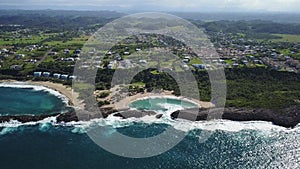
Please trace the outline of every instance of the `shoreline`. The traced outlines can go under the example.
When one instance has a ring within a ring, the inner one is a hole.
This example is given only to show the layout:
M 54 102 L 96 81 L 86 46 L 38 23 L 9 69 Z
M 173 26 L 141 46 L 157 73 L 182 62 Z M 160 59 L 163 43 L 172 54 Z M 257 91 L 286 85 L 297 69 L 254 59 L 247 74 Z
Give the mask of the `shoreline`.
M 229 107 L 225 107 L 223 112 L 222 115 L 221 120 L 227 120 L 240 122 L 251 121 L 259 121 L 270 122 L 274 124 L 274 125 L 281 126 L 287 128 L 293 128 L 300 124 L 299 106 L 292 106 L 290 107 L 285 109 L 287 113 L 283 114 L 280 114 L 276 113 L 272 110 L 268 109 L 257 108 L 255 109 L 243 108 Z M 197 110 L 193 109 L 185 109 L 183 110 L 179 110 L 172 113 L 171 116 L 174 119 L 184 119 L 190 121 L 206 121 L 209 113 L 209 109 L 201 109 Z
M 173 112 L 170 116 L 174 119 L 178 118 L 179 112 L 183 114 L 180 118 L 192 121 L 206 121 L 207 119 L 208 111 L 210 108 L 214 109 L 214 105 L 209 102 L 203 102 L 192 99 L 174 96 L 171 91 L 163 91 L 160 93 L 139 93 L 135 95 L 126 97 L 117 103 L 101 107 L 102 115 L 94 116 L 86 114 L 81 115 L 87 116 L 85 120 L 89 120 L 97 118 L 105 118 L 119 110 L 121 111 L 118 115 L 124 118 L 137 117 L 137 118 L 145 116 L 152 112 L 138 111 L 133 111 L 129 109 L 129 104 L 134 101 L 139 100 L 145 99 L 153 97 L 166 97 L 180 99 L 194 103 L 198 104 L 200 108 L 198 113 L 194 111 L 187 109 Z M 258 108 L 256 109 L 239 108 L 229 107 L 225 107 L 223 115 L 221 119 L 235 121 L 239 122 L 248 121 L 260 121 L 271 122 L 275 125 L 284 127 L 289 128 L 293 128 L 299 124 L 300 125 L 299 106 L 285 108 L 286 114 L 278 114 L 271 110 Z M 38 86 L 42 86 L 57 92 L 66 98 L 69 102 L 69 106 L 83 110 L 84 110 L 84 106 L 83 101 L 78 99 L 79 93 L 74 92 L 72 88 L 63 85 L 59 83 L 55 83 L 47 81 L 27 81 L 5 80 L 0 80 L 0 83 L 5 83 L 9 84 L 18 83 L 23 83 L 29 85 Z M 30 116 L 32 115 L 18 116 L 4 116 L 0 117 L 0 121 L 5 122 L 12 120 L 17 120 L 23 122 L 37 121 L 44 119 L 48 117 L 53 117 L 53 113 L 52 115 Z M 75 110 L 60 114 L 56 114 L 59 122 L 65 122 L 78 121 L 80 120 Z M 197 120 L 190 119 L 192 113 L 197 113 Z M 156 116 L 158 119 L 162 116 Z M 125 113 L 125 116 L 121 115 Z M 155 115 L 160 115 L 158 114 L 152 114 Z
M 75 92 L 74 91 L 71 87 L 65 86 L 63 84 L 51 82 L 49 81 L 30 81 L 32 80 L 26 81 L 8 80 L 0 80 L 0 84 L 3 83 L 12 83 L 10 84 L 17 83 L 23 83 L 29 85 L 37 86 L 41 86 L 47 88 L 51 90 L 56 91 L 66 98 L 68 101 L 68 106 L 69 106 L 82 109 L 84 107 L 83 100 L 79 100 L 78 97 L 79 97 L 79 93 Z
M 108 106 L 106 107 L 113 106 L 115 109 L 120 110 L 129 109 L 130 102 L 131 103 L 135 101 L 142 100 L 150 98 L 169 98 L 181 100 L 185 101 L 190 102 L 197 105 L 200 108 L 211 108 L 215 106 L 210 102 L 206 102 L 200 101 L 196 99 L 187 98 L 173 95 L 172 92 L 173 91 L 164 91 L 160 93 L 151 93 L 147 92 L 143 93 L 139 93 L 135 95 L 126 97 L 118 102 Z

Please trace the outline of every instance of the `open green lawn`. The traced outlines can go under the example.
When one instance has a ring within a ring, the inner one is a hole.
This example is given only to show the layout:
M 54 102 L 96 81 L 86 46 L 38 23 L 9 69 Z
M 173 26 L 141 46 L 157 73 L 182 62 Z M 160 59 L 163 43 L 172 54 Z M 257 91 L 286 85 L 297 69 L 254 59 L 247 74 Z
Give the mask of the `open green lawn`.
M 300 35 L 296 35 L 284 34 L 272 34 L 280 37 L 282 38 L 280 39 L 272 39 L 272 41 L 277 42 L 296 42 L 294 43 L 300 42 Z
M 190 63 L 191 64 L 203 64 L 202 60 L 198 58 L 191 58 Z
M 54 41 L 44 43 L 47 44 L 49 46 L 55 46 L 59 48 L 70 48 L 74 47 L 78 48 L 83 46 L 86 43 L 87 39 L 88 38 L 72 38 L 74 39 L 65 42 L 61 41 Z

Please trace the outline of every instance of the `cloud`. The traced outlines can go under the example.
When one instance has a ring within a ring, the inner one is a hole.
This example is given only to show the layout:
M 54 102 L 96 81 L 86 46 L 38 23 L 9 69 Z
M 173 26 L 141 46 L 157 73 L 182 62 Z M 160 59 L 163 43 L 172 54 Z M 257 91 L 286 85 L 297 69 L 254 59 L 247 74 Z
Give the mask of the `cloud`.
M 207 11 L 211 10 L 216 11 L 300 11 L 300 0 L 125 0 L 71 0 L 31 0 L 1 0 L 0 5 L 7 5 L 16 6 L 20 5 L 25 6 L 61 6 L 74 6 L 78 7 L 83 6 L 91 6 L 106 9 L 110 7 L 114 7 L 123 9 L 134 10 L 155 10 L 178 11 Z

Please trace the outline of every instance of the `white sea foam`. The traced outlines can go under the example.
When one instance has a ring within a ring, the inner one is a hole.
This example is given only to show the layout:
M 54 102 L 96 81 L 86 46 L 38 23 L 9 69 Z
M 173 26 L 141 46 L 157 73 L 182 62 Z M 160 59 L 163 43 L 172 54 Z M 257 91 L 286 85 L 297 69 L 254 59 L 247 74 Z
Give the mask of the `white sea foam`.
M 68 98 L 59 92 L 53 89 L 48 88 L 44 86 L 38 85 L 33 85 L 26 82 L 2 82 L 4 83 L 0 83 L 0 87 L 16 88 L 27 89 L 31 89 L 35 91 L 44 91 L 59 98 L 60 98 L 67 106 L 69 102 Z
M 169 95 L 167 96 L 149 96 L 141 98 L 139 98 L 133 101 L 133 102 L 141 100 L 154 99 L 170 99 L 179 100 L 191 103 L 195 105 L 196 106 L 200 105 L 194 101 L 184 97 L 178 96 L 180 97 Z M 173 106 L 175 105 L 173 104 L 172 104 Z
M 214 131 L 218 130 L 232 132 L 238 132 L 244 130 L 254 130 L 264 132 L 280 131 L 285 132 L 291 132 L 300 130 L 300 124 L 293 129 L 289 129 L 282 127 L 274 125 L 270 122 L 256 121 L 241 122 L 225 120 L 201 121 L 194 122 L 186 120 L 180 119 L 175 120 L 171 119 L 170 114 L 175 111 L 184 108 L 180 106 L 167 103 L 164 103 L 160 105 L 169 110 L 165 112 L 157 112 L 163 114 L 163 118 L 158 119 L 154 116 L 145 116 L 141 118 L 136 118 L 122 119 L 118 117 L 111 115 L 104 119 L 93 119 L 89 121 L 85 121 L 62 123 L 57 123 L 56 117 L 50 117 L 40 121 L 36 122 L 21 123 L 17 121 L 13 121 L 2 123 L 0 125 L 3 129 L 0 131 L 0 135 L 6 134 L 13 131 L 20 126 L 30 126 L 39 125 L 39 130 L 44 131 L 49 130 L 49 126 L 56 126 L 75 127 L 72 131 L 74 133 L 85 133 L 92 128 L 102 126 L 110 126 L 113 128 L 119 128 L 131 126 L 137 123 L 152 124 L 165 124 L 170 126 L 176 129 L 181 131 L 188 132 L 194 130 L 199 130 Z

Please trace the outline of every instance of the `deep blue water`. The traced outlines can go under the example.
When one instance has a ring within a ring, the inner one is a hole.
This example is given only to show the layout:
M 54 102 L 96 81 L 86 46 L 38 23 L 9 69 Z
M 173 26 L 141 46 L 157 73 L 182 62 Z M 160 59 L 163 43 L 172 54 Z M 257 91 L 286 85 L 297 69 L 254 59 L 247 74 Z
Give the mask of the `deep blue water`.
M 152 169 L 156 168 L 171 169 L 177 168 L 181 169 L 198 168 L 279 168 L 295 168 L 299 167 L 299 156 L 300 152 L 299 148 L 300 144 L 299 139 L 300 133 L 295 131 L 293 132 L 277 132 L 263 133 L 259 131 L 244 130 L 237 132 L 216 131 L 205 143 L 199 143 L 197 136 L 202 130 L 197 130 L 191 131 L 187 137 L 182 142 L 166 153 L 154 157 L 143 159 L 133 159 L 117 156 L 107 152 L 92 142 L 86 134 L 72 133 L 73 127 L 50 127 L 46 130 L 41 130 L 39 126 L 32 126 L 30 127 L 22 127 L 11 133 L 0 136 L 1 162 L 1 168 L 6 169 L 68 169 Z M 130 133 L 135 130 L 142 130 L 146 135 L 155 131 L 160 132 L 166 125 L 149 125 L 145 131 L 145 124 L 137 124 L 132 126 L 119 129 L 122 133 Z
M 223 122 L 208 122 L 198 123 L 184 122 L 185 126 L 194 125 L 193 130 L 187 132 L 187 136 L 177 145 L 170 150 L 160 155 L 153 157 L 141 159 L 126 158 L 109 153 L 92 141 L 85 131 L 90 127 L 79 123 L 76 125 L 51 123 L 47 120 L 42 122 L 28 124 L 0 123 L 0 169 L 154 169 L 158 168 L 165 169 L 189 169 L 212 168 L 244 168 L 248 169 L 259 168 L 300 168 L 300 127 L 292 130 L 280 128 L 264 122 L 244 122 L 242 123 L 225 121 Z M 172 127 L 172 122 L 166 121 L 166 123 L 155 123 L 150 120 L 142 121 L 119 121 L 115 119 L 107 119 L 100 122 L 103 124 L 109 124 L 112 128 L 103 132 L 103 139 L 109 137 L 115 132 L 119 132 L 125 135 L 140 138 L 152 137 L 166 130 L 167 127 Z M 24 95 L 24 98 L 29 98 L 44 97 L 46 100 L 52 97 L 43 91 L 37 91 L 33 92 L 29 89 L 14 89 L 8 97 L 19 96 Z M 199 143 L 199 136 L 201 136 L 201 132 L 209 130 L 214 131 L 205 143 Z M 16 114 L 23 114 L 25 109 L 27 114 L 29 112 L 43 112 L 34 106 L 32 108 L 36 111 L 30 111 L 29 105 L 23 105 L 29 107 L 26 109 L 19 108 Z M 53 98 L 54 102 L 48 100 L 46 104 L 57 104 L 59 108 L 63 103 Z M 178 102 L 168 102 L 169 106 Z M 211 126 L 219 126 L 212 130 Z M 5 103 L 13 106 L 13 103 Z M 0 97 L 4 98 L 2 92 Z M 15 92 L 20 94 L 12 94 Z

